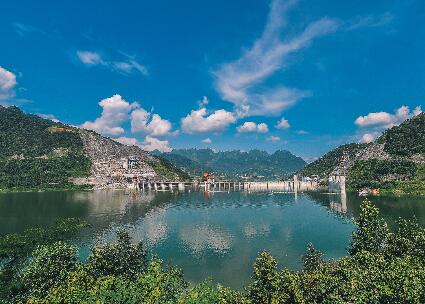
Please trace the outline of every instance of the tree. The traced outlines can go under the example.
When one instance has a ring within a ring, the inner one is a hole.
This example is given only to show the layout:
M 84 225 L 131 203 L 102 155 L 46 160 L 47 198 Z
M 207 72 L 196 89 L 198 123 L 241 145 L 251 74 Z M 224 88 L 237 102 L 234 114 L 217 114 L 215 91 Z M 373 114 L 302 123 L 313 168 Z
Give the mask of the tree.
M 307 252 L 303 259 L 304 270 L 307 271 L 313 271 L 317 270 L 322 262 L 322 253 L 314 248 L 313 244 L 309 243 L 307 246 Z
M 279 282 L 279 275 L 276 269 L 277 262 L 267 251 L 262 251 L 257 258 L 253 266 L 254 270 L 252 277 L 251 276 L 252 282 L 249 288 L 249 296 L 253 303 L 256 304 L 271 303 L 272 298 L 274 293 L 277 291 Z
M 27 267 L 23 270 L 22 278 L 27 293 L 32 296 L 41 296 L 46 295 L 49 289 L 56 286 L 65 281 L 70 271 L 74 270 L 78 262 L 77 247 L 63 242 L 58 242 L 51 245 L 40 245 L 35 251 L 32 259 Z
M 353 232 L 351 244 L 348 252 L 352 255 L 362 251 L 380 252 L 384 249 L 389 231 L 388 227 L 385 221 L 379 217 L 379 209 L 373 206 L 371 202 L 367 200 L 362 202 L 359 218 L 354 221 L 358 228 Z
M 122 275 L 131 277 L 145 270 L 147 261 L 147 254 L 141 242 L 137 244 L 132 244 L 128 233 L 124 231 L 120 231 L 117 233 L 118 241 L 114 244 L 108 244 L 96 245 L 92 248 L 87 267 L 89 272 L 96 277 L 111 275 Z

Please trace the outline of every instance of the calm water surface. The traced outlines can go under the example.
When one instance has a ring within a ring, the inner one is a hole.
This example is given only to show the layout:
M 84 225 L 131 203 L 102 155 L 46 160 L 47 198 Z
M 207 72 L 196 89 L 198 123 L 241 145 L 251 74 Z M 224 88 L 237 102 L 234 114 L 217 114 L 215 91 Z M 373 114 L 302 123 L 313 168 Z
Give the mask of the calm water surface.
M 307 244 L 311 242 L 329 258 L 337 258 L 345 254 L 353 228 L 352 217 L 358 215 L 361 200 L 355 196 L 342 197 L 337 195 L 315 194 L 290 194 L 270 193 L 221 192 L 208 195 L 201 192 L 165 192 L 136 194 L 114 191 L 92 192 L 9 193 L 0 195 L 0 234 L 20 232 L 30 227 L 51 225 L 56 219 L 68 217 L 79 217 L 92 224 L 92 229 L 81 234 L 81 257 L 86 257 L 90 247 L 95 241 L 113 240 L 115 231 L 124 226 L 135 240 L 142 240 L 151 250 L 163 259 L 183 268 L 186 278 L 193 283 L 210 276 L 228 286 L 239 288 L 249 280 L 253 262 L 259 251 L 266 249 L 278 259 L 281 266 L 297 269 L 301 267 L 301 258 L 305 251 Z M 415 217 L 425 226 L 425 199 L 410 197 L 396 198 L 371 198 L 380 209 L 383 216 L 392 224 L 398 217 L 411 218 Z

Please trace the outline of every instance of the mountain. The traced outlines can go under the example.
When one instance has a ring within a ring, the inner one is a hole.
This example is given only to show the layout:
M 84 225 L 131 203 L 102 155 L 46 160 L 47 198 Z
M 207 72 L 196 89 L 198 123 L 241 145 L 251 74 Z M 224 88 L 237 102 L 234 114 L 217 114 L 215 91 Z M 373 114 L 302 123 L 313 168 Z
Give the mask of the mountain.
M 213 172 L 226 178 L 236 178 L 240 176 L 250 176 L 253 178 L 283 178 L 304 167 L 306 163 L 302 158 L 298 157 L 287 151 L 280 150 L 270 154 L 264 151 L 256 150 L 252 150 L 245 152 L 239 150 L 215 152 L 211 149 L 195 149 L 175 149 L 169 153 L 160 153 L 161 156 L 167 159 L 175 165 L 194 177 L 200 176 L 204 171 Z
M 348 189 L 357 190 L 364 188 L 380 188 L 383 192 L 418 194 L 425 194 L 425 112 L 387 130 L 373 142 L 368 144 L 349 144 L 341 146 L 331 151 L 298 172 L 302 176 L 319 175 L 324 181 L 330 175 L 346 171 Z
M 64 124 L 41 118 L 35 115 L 26 114 L 16 107 L 0 107 L 0 189 L 53 189 L 72 188 L 89 185 L 96 187 L 117 187 L 124 186 L 125 182 L 134 175 L 141 175 L 159 179 L 180 180 L 189 178 L 186 174 L 161 157 L 152 155 L 135 146 L 129 147 L 90 131 L 69 126 Z M 123 162 L 131 162 L 131 167 L 125 168 Z

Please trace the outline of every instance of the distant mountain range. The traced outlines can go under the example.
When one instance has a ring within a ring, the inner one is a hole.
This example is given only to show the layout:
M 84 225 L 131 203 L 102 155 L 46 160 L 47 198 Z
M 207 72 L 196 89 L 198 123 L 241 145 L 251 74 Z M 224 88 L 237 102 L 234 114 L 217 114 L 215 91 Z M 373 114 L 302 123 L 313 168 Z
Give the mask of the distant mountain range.
M 165 159 L 151 154 L 135 146 L 129 147 L 91 131 L 77 128 L 45 119 L 35 115 L 26 114 L 16 107 L 6 107 L 0 106 L 0 190 L 54 189 L 73 188 L 89 184 L 96 187 L 115 187 L 124 186 L 129 176 L 142 175 L 165 180 L 184 180 L 189 178 L 187 174 L 177 168 Z M 123 161 L 131 158 L 132 164 L 131 168 L 125 168 Z
M 272 179 L 277 179 L 284 178 L 304 167 L 306 163 L 303 159 L 294 155 L 288 151 L 283 150 L 279 150 L 271 154 L 267 152 L 258 150 L 252 150 L 245 152 L 240 150 L 215 152 L 211 149 L 193 149 L 175 149 L 169 153 L 162 153 L 156 150 L 154 153 L 168 160 L 176 166 L 194 177 L 199 177 L 204 171 L 212 172 L 227 178 L 237 178 L 241 176 L 249 176 L 255 179 L 263 178 Z
M 425 194 L 425 112 L 405 121 L 400 126 L 395 126 L 387 130 L 373 142 L 368 144 L 349 144 L 341 146 L 329 152 L 317 160 L 311 163 L 297 173 L 305 176 L 318 175 L 325 181 L 329 175 L 346 173 L 349 189 L 356 190 L 363 188 L 379 188 L 384 191 L 395 193 Z

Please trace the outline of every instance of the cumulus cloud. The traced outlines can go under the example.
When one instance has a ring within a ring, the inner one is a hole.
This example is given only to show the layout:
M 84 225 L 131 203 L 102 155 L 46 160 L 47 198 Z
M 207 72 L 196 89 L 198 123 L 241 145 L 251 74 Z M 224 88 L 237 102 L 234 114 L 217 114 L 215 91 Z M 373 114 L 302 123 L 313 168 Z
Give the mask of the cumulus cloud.
M 412 112 L 408 106 L 401 106 L 400 108 L 396 109 L 394 114 L 386 112 L 372 112 L 364 116 L 360 116 L 356 119 L 354 123 L 359 127 L 363 128 L 368 127 L 372 127 L 376 128 L 385 129 L 398 125 L 407 119 L 422 113 L 421 106 L 417 106 Z
M 138 72 L 144 75 L 148 75 L 148 69 L 144 66 L 137 62 L 133 57 L 125 55 L 125 60 L 119 61 L 112 61 L 104 59 L 100 53 L 91 51 L 85 51 L 77 50 L 76 54 L 79 60 L 84 64 L 88 66 L 102 66 L 109 69 L 109 70 L 119 72 L 125 74 L 130 74 L 134 72 Z
M 367 130 L 368 131 L 360 136 L 360 142 L 365 143 L 371 142 L 381 134 L 384 130 L 400 124 L 405 121 L 405 120 L 418 115 L 422 112 L 421 107 L 419 106 L 412 110 L 407 106 L 402 106 L 396 110 L 393 114 L 386 112 L 371 112 L 364 116 L 359 116 L 354 122 L 357 126 L 363 130 Z
M 139 146 L 139 144 L 140 144 L 136 138 L 124 137 L 117 137 L 119 138 L 114 138 L 114 140 L 122 144 L 129 146 Z
M 209 138 L 206 138 L 200 141 L 203 143 L 206 144 L 211 144 L 212 142 L 213 141 Z
M 208 115 L 207 109 L 204 107 L 197 110 L 192 110 L 190 114 L 185 117 L 181 119 L 181 125 L 183 132 L 191 134 L 194 133 L 220 132 L 226 129 L 230 124 L 234 123 L 237 119 L 234 114 L 223 109 L 217 110 Z
M 198 103 L 199 108 L 203 108 L 207 106 L 209 103 L 209 98 L 208 100 L 207 96 L 203 96 L 202 100 L 199 100 Z
M 288 120 L 282 117 L 277 123 L 276 122 L 275 128 L 280 129 L 286 129 L 290 128 L 290 124 L 289 124 Z
M 362 142 L 360 143 L 369 143 L 373 141 L 374 141 L 375 137 L 375 135 L 370 133 L 366 133 L 364 134 L 363 134 L 360 141 Z
M 233 103 L 238 111 L 242 107 L 244 115 L 278 115 L 286 108 L 292 105 L 301 99 L 310 95 L 309 92 L 287 87 L 281 87 L 265 90 L 259 89 L 259 85 L 277 71 L 285 66 L 288 56 L 310 45 L 315 38 L 334 32 L 337 28 L 337 21 L 327 18 L 323 18 L 310 24 L 301 32 L 296 35 L 286 39 L 281 39 L 281 32 L 285 25 L 284 16 L 287 11 L 296 1 L 273 0 L 271 4 L 268 19 L 264 30 L 262 34 L 247 51 L 246 50 L 238 60 L 223 65 L 213 73 L 215 77 L 215 87 L 223 99 Z
M 92 122 L 88 121 L 82 124 L 82 128 L 93 130 L 104 135 L 110 135 L 115 136 L 123 134 L 124 130 L 121 125 L 129 119 L 129 115 L 130 111 L 139 107 L 139 104 L 136 102 L 130 103 L 125 100 L 118 93 L 109 98 L 104 99 L 98 103 L 102 108 L 101 116 Z
M 260 133 L 266 133 L 269 131 L 268 126 L 266 123 L 261 123 L 257 124 L 254 122 L 246 122 L 242 125 L 237 127 L 237 132 L 240 133 L 251 133 L 255 132 Z
M 122 137 L 114 138 L 114 140 L 122 144 L 129 146 L 137 146 L 143 149 L 143 150 L 150 151 L 158 150 L 162 152 L 169 152 L 173 151 L 169 144 L 169 141 L 165 140 L 160 140 L 152 136 L 147 135 L 143 142 L 141 142 L 135 138 L 131 137 Z
M 149 134 L 153 136 L 162 136 L 169 135 L 172 128 L 172 125 L 170 121 L 161 118 L 161 116 L 157 114 L 153 114 L 141 108 L 134 110 L 131 114 L 131 129 L 133 133 L 145 133 Z
M 266 140 L 273 143 L 279 142 L 281 139 L 280 137 L 276 136 L 269 136 Z
M 15 88 L 17 84 L 16 77 L 17 76 L 13 73 L 0 66 L 0 104 L 8 105 L 11 98 L 15 97 Z
M 147 151 L 151 151 L 158 150 L 162 152 L 171 152 L 172 148 L 170 147 L 169 142 L 168 140 L 160 140 L 154 137 L 148 135 L 147 137 L 146 135 L 145 141 L 141 143 L 140 147 L 145 150 Z
M 44 119 L 46 119 L 50 120 L 54 122 L 59 122 L 59 120 L 52 114 L 47 114 L 39 113 L 34 114 Z

